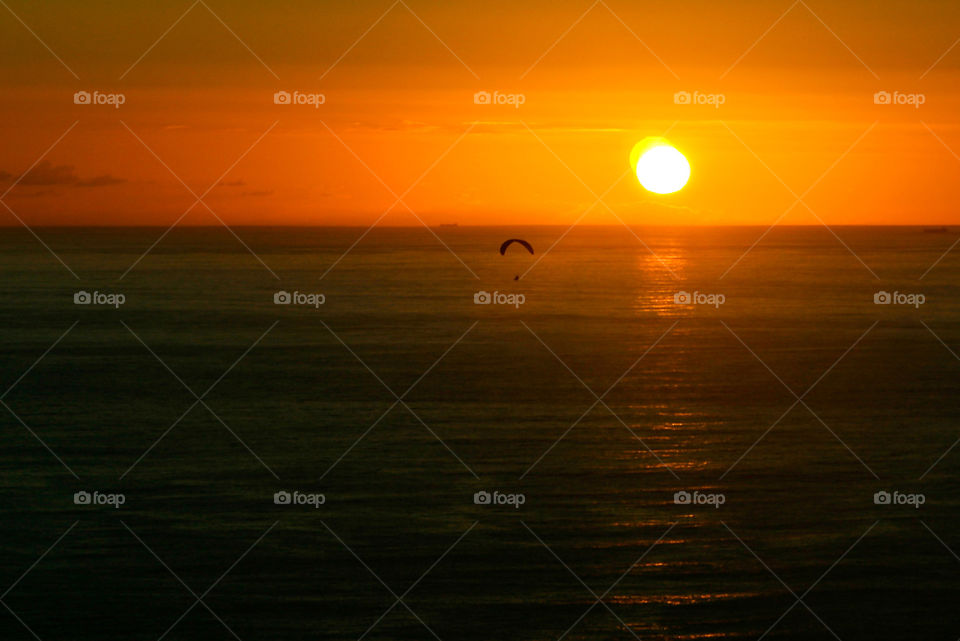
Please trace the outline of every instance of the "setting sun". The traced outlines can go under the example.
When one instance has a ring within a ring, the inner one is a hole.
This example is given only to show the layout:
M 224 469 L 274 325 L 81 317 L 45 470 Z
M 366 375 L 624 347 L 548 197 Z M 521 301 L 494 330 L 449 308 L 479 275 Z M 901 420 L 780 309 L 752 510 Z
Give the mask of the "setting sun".
M 678 191 L 684 187 L 690 178 L 690 164 L 682 153 L 662 139 L 649 139 L 637 144 L 631 153 L 631 165 L 635 166 L 636 174 L 639 181 L 644 188 L 651 192 L 659 194 L 669 194 Z

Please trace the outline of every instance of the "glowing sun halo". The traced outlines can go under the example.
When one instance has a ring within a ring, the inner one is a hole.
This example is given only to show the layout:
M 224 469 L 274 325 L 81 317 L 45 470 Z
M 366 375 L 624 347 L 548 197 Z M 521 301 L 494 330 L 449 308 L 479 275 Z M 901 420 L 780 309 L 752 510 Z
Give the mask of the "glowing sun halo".
M 631 165 L 635 166 L 637 178 L 643 187 L 651 192 L 659 194 L 669 194 L 678 191 L 684 187 L 689 179 L 691 171 L 689 163 L 683 154 L 671 145 L 662 139 L 648 139 L 637 144 L 631 153 Z

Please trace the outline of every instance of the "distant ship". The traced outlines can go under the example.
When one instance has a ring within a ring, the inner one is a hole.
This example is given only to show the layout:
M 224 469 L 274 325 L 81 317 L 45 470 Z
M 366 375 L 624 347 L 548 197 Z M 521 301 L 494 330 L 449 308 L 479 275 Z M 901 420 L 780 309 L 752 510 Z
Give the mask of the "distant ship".
M 943 234 L 949 232 L 948 228 L 944 226 L 945 227 L 931 227 L 923 229 L 924 233 L 930 233 Z

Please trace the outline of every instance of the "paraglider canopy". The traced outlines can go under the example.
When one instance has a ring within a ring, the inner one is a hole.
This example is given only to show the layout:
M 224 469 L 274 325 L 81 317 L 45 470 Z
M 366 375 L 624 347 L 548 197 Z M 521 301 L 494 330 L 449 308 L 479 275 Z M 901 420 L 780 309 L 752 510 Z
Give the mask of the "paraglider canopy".
M 509 239 L 502 243 L 500 247 L 499 251 L 501 255 L 505 255 L 507 248 L 513 243 L 518 243 L 525 247 L 530 254 L 533 255 L 534 251 L 531 245 L 527 241 L 520 239 Z

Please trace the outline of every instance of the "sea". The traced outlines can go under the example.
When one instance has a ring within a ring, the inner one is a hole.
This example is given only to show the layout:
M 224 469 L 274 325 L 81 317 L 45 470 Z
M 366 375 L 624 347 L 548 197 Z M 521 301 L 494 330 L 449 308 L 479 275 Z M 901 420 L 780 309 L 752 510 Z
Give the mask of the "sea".
M 559 641 L 739 639 L 958 639 L 960 624 L 960 251 L 958 230 L 915 227 L 399 227 L 0 228 L 0 638 L 11 641 L 312 640 Z

